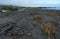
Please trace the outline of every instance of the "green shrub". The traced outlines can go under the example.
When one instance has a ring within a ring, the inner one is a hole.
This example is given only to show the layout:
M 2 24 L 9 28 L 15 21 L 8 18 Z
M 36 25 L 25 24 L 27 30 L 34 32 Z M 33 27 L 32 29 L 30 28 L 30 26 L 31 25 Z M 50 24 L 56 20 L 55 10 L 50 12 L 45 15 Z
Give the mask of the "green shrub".
M 2 9 L 8 10 L 12 10 L 14 8 L 11 6 L 3 6 Z

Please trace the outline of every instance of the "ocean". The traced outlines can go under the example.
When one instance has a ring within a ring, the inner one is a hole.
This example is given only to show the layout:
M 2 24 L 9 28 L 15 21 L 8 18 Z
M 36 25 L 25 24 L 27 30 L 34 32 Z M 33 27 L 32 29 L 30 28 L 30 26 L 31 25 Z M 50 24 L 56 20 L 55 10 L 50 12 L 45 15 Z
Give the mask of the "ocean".
M 60 10 L 60 7 L 52 7 L 50 8 L 43 8 L 43 10 Z

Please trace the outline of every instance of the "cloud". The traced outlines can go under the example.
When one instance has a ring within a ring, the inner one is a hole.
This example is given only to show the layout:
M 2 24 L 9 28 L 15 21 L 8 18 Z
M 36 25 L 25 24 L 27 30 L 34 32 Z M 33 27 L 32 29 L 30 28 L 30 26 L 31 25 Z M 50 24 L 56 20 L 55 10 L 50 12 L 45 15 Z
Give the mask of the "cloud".
M 25 6 L 30 6 L 30 7 L 34 6 L 38 7 L 39 6 L 44 6 L 42 7 L 47 6 L 56 6 L 54 5 L 60 6 L 59 3 L 60 5 L 60 1 L 58 0 L 0 0 L 0 4 L 12 5 Z

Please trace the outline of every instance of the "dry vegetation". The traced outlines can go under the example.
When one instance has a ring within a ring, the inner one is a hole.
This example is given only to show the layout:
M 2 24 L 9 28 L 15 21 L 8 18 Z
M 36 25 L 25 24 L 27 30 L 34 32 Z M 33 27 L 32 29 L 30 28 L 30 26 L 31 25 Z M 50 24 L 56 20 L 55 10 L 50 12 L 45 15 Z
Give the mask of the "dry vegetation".
M 54 35 L 56 31 L 55 29 L 56 29 L 54 25 L 50 23 L 46 23 L 48 24 L 44 24 L 42 28 L 42 29 L 44 33 L 45 34 L 49 37 L 54 36 Z
M 37 10 L 32 10 L 31 15 L 37 14 L 37 12 L 36 14 Z
M 34 16 L 33 20 L 38 21 L 40 21 L 42 18 L 39 16 Z

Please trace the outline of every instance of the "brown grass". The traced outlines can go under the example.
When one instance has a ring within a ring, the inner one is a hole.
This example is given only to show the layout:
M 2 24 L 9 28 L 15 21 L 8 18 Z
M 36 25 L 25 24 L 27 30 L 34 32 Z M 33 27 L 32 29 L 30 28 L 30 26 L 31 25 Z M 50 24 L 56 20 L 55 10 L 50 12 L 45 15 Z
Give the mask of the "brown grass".
M 40 16 L 34 16 L 33 20 L 38 21 L 42 19 Z
M 55 32 L 55 28 L 53 24 L 49 23 L 45 24 L 44 23 L 42 30 L 43 28 L 43 32 L 46 34 L 47 34 L 48 37 L 52 36 Z
M 37 10 L 32 10 L 31 15 L 36 14 Z

